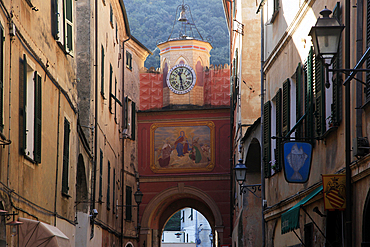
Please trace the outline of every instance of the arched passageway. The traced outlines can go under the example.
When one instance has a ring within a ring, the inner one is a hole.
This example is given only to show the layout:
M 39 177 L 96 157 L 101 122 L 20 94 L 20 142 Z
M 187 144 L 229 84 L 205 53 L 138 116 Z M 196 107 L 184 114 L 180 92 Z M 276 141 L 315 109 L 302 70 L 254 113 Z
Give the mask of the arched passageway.
M 162 231 L 166 223 L 171 216 L 178 211 L 186 207 L 193 208 L 200 212 L 208 221 L 212 228 L 212 230 L 219 239 L 223 239 L 223 228 L 224 228 L 221 214 L 214 200 L 208 195 L 196 187 L 185 186 L 179 182 L 179 186 L 170 188 L 163 191 L 151 200 L 145 208 L 141 221 L 140 242 L 144 244 L 147 247 L 159 247 L 161 242 L 161 237 Z

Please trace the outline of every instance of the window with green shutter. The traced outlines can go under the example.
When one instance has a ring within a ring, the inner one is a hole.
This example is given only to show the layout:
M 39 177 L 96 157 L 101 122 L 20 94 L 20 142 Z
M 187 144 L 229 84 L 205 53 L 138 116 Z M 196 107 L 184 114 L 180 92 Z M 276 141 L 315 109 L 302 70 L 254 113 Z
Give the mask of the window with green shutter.
M 314 137 L 314 132 L 313 128 L 314 124 L 313 109 L 313 85 L 314 81 L 313 76 L 313 50 L 311 46 L 307 60 L 306 73 L 307 82 L 306 80 L 305 101 L 305 111 L 306 115 L 305 128 L 305 133 L 307 138 L 311 138 Z
M 264 174 L 266 178 L 271 176 L 271 162 L 270 164 L 271 158 L 271 102 L 269 101 L 264 104 L 263 112 L 264 110 L 263 117 L 263 154 L 264 170 Z
M 324 73 L 324 68 L 322 64 L 321 59 L 317 59 L 314 55 L 314 70 L 315 72 L 314 77 L 315 99 L 315 110 L 314 114 L 315 116 L 315 120 L 316 136 L 321 136 L 326 131 L 325 122 L 326 118 L 325 109 L 325 90 L 324 77 L 323 79 Z
M 4 31 L 3 27 L 0 23 L 0 132 L 3 132 L 4 124 L 4 119 L 3 121 L 4 115 L 3 117 L 4 111 L 3 112 L 4 103 L 3 101 L 4 97 L 4 73 L 4 44 L 5 42 Z
M 34 158 L 35 162 L 40 163 L 41 163 L 41 142 L 42 134 L 41 130 L 42 116 L 42 98 L 41 91 L 42 84 L 41 77 L 40 75 L 36 73 L 35 76 L 35 103 L 34 124 Z
M 109 160 L 108 162 L 108 166 L 107 181 L 107 197 L 106 201 L 107 209 L 110 210 L 110 181 L 111 165 Z
M 62 193 L 66 195 L 68 195 L 69 189 L 69 152 L 70 146 L 69 148 L 70 132 L 70 123 L 65 117 L 64 122 L 64 133 L 63 152 L 63 160 L 62 179 Z
M 102 202 L 103 192 L 103 187 L 102 189 L 103 183 L 103 152 L 104 151 L 100 150 L 100 159 L 99 176 L 99 197 L 98 199 L 100 203 Z
M 303 115 L 303 87 L 304 89 L 302 74 L 302 68 L 301 63 L 299 63 L 296 69 L 295 75 L 296 77 L 296 123 L 300 120 Z M 299 124 L 296 129 L 295 137 L 298 138 L 303 137 L 303 129 L 302 124 Z
M 126 186 L 126 219 L 127 221 L 131 221 L 132 219 L 132 188 L 130 186 Z
M 73 0 L 65 0 L 65 28 L 66 32 L 65 43 L 65 48 L 67 53 L 73 53 L 74 49 L 73 40 Z
M 276 135 L 277 137 L 281 137 L 283 136 L 282 131 L 282 91 L 283 90 L 279 89 L 274 98 L 276 103 L 276 111 L 275 115 L 276 119 L 275 123 L 276 131 Z M 275 158 L 275 171 L 277 172 L 281 170 L 282 164 L 281 166 L 282 160 L 282 146 L 281 148 L 282 139 L 278 138 L 274 141 L 276 141 L 276 146 L 275 155 L 274 160 Z
M 282 98 L 283 103 L 282 108 L 282 133 L 284 137 L 287 135 L 290 130 L 290 81 L 288 78 L 283 84 L 283 100 Z
M 103 97 L 104 99 L 104 85 L 105 87 L 104 78 L 104 69 L 105 65 L 104 61 L 105 55 L 103 44 L 101 47 L 101 94 Z

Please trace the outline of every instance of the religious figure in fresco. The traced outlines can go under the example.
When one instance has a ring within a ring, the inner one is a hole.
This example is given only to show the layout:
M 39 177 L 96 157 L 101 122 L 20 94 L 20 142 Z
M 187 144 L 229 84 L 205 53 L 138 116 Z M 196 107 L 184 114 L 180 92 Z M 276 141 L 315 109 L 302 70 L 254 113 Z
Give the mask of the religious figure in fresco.
M 160 153 L 161 155 L 161 156 L 158 160 L 160 167 L 167 167 L 169 165 L 171 152 L 172 152 L 172 147 L 171 147 L 169 139 L 167 137 L 166 142 L 163 146 Z
M 203 150 L 199 143 L 198 144 L 199 138 L 198 136 L 198 138 L 194 138 L 192 143 L 192 147 L 191 151 L 189 155 L 190 159 L 193 160 L 194 163 L 200 163 L 207 162 L 208 160 L 206 156 L 204 155 Z
M 180 131 L 180 135 L 177 139 L 174 144 L 176 148 L 178 154 L 176 154 L 180 157 L 181 157 L 188 153 L 189 145 L 188 140 L 186 136 L 184 131 Z

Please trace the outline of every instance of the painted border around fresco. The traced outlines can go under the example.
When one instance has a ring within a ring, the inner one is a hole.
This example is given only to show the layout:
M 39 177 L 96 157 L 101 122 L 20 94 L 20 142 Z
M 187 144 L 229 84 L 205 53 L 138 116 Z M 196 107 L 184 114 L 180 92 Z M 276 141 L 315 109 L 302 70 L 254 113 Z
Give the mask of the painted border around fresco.
M 158 173 L 172 173 L 195 172 L 202 172 L 213 171 L 215 164 L 215 126 L 214 122 L 210 121 L 197 121 L 195 122 L 182 122 L 160 123 L 155 123 L 151 125 L 150 130 L 150 167 L 153 172 Z M 207 126 L 210 131 L 210 150 L 209 161 L 207 165 L 202 167 L 184 167 L 178 168 L 174 166 L 168 167 L 161 167 L 156 164 L 156 156 L 155 143 L 155 132 L 158 128 L 167 127 L 189 127 L 187 128 L 196 127 L 200 126 Z

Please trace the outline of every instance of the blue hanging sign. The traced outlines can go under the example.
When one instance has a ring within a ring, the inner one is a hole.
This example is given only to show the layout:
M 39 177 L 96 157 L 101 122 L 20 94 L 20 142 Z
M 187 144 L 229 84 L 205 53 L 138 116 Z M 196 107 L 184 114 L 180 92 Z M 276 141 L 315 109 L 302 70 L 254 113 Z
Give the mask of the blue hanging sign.
M 310 143 L 304 142 L 289 141 L 283 143 L 283 158 L 284 172 L 285 178 L 288 183 L 305 183 L 308 181 L 310 172 L 312 156 L 312 146 Z

